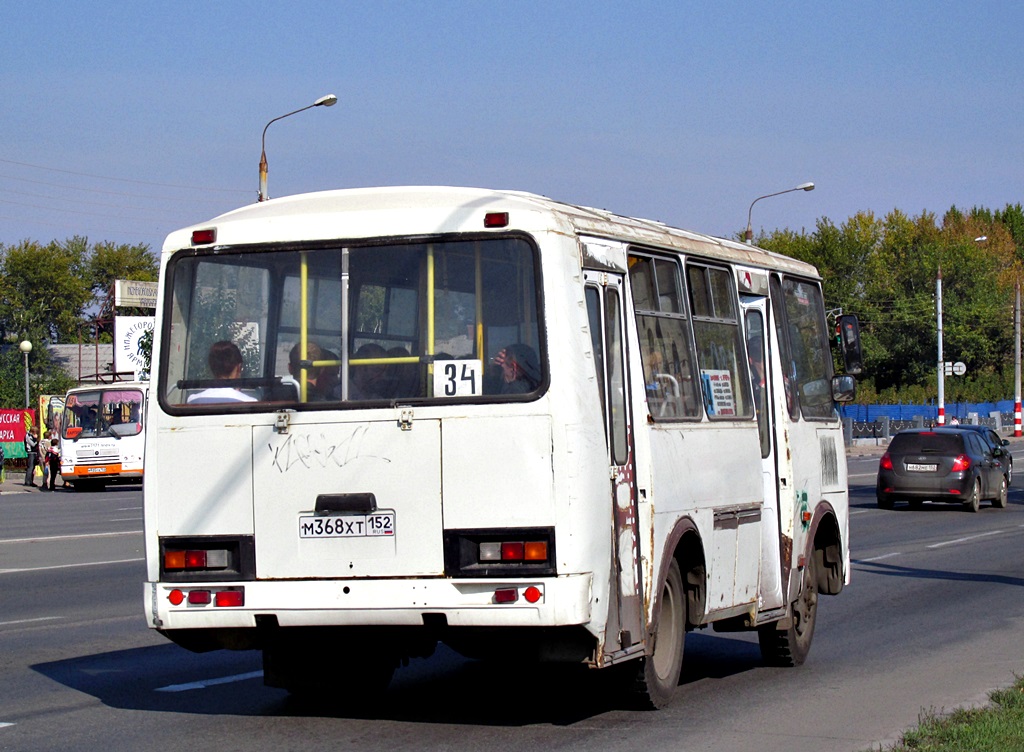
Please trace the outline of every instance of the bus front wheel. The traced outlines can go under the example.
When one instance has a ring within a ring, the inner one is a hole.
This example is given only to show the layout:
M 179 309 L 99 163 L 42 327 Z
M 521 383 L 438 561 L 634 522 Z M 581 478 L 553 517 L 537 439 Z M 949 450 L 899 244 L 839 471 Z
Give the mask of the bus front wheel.
M 816 560 L 820 552 L 815 550 L 815 555 L 809 559 L 801 574 L 800 592 L 796 600 L 792 603 L 788 626 L 780 629 L 777 623 L 766 624 L 758 627 L 759 644 L 764 662 L 768 665 L 790 667 L 801 665 L 809 654 L 815 626 L 818 601 L 817 572 Z

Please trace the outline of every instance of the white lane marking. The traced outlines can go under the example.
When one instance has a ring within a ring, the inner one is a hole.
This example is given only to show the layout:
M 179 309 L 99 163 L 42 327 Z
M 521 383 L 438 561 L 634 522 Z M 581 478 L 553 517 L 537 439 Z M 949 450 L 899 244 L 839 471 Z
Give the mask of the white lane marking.
M 848 512 L 849 516 L 853 516 L 859 514 L 863 514 L 867 513 L 872 510 L 860 509 L 853 509 Z
M 1002 534 L 1004 531 L 998 530 L 960 538 L 929 545 L 927 548 L 936 548 L 977 539 L 987 537 L 994 535 Z
M 60 620 L 64 618 L 60 616 L 49 616 L 47 617 L 41 617 L 28 619 L 16 620 L 0 622 L 0 627 L 32 623 L 55 620 Z
M 12 726 L 16 724 L 12 722 L 11 722 L 0 722 L 0 728 L 5 727 Z
M 123 522 L 130 521 L 137 522 L 140 518 L 137 516 L 129 518 L 112 518 L 108 521 L 113 522 Z
M 263 676 L 263 670 L 230 676 L 204 680 L 183 684 L 165 686 L 154 690 L 158 692 L 178 692 L 204 688 L 217 685 L 239 682 Z
M 0 544 L 9 543 L 42 542 L 76 539 L 108 537 L 113 537 L 127 535 L 142 534 L 143 530 L 132 530 L 128 531 L 107 532 L 88 534 L 77 534 L 54 536 L 4 539 L 0 539 Z
M 0 569 L 0 575 L 14 573 L 21 573 L 83 567 L 98 566 L 113 564 L 132 563 L 146 561 L 141 557 L 139 558 L 77 563 L 71 564 L 21 568 Z
M 863 559 L 856 559 L 855 562 L 858 563 L 865 563 L 877 561 L 901 555 L 901 552 L 893 552 L 885 554 L 874 557 Z
M 141 512 L 142 511 L 142 507 L 140 506 L 136 506 L 138 507 L 119 508 L 114 511 L 137 511 Z

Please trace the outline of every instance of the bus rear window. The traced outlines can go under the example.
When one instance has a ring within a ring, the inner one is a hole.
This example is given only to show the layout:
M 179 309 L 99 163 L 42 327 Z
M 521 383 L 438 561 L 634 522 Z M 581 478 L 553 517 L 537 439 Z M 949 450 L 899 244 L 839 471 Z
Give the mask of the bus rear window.
M 534 246 L 520 237 L 483 239 L 241 252 L 183 256 L 170 264 L 171 303 L 169 335 L 162 347 L 162 402 L 173 409 L 278 409 L 281 405 L 387 403 L 537 395 L 546 382 Z

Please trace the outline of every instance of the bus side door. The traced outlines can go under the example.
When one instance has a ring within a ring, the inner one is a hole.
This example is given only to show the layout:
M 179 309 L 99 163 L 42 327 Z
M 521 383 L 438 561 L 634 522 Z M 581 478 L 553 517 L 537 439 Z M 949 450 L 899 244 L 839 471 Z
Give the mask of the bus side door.
M 584 274 L 589 323 L 605 424 L 611 482 L 614 545 L 613 588 L 617 594 L 617 648 L 622 649 L 642 642 L 644 633 L 638 531 L 637 493 L 626 352 L 626 332 L 623 311 L 623 280 L 621 275 L 586 270 Z M 615 621 L 610 614 L 607 635 L 615 635 Z
M 780 475 L 777 464 L 778 422 L 774 410 L 773 374 L 779 374 L 775 349 L 771 347 L 767 322 L 768 309 L 767 299 L 742 296 L 743 319 L 749 369 L 761 447 L 764 502 L 762 509 L 760 574 L 758 584 L 758 610 L 781 608 L 784 604 L 781 568 L 781 532 L 779 511 Z

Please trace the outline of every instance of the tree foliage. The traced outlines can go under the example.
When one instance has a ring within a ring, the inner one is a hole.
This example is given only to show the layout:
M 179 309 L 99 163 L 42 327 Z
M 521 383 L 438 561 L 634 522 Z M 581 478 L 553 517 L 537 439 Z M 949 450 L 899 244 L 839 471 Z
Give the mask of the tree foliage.
M 77 236 L 63 241 L 54 240 L 45 245 L 30 239 L 11 245 L 0 244 L 0 405 L 14 407 L 24 405 L 24 360 L 17 343 L 27 339 L 34 346 L 29 356 L 30 392 L 33 403 L 38 394 L 61 394 L 74 383 L 53 359 L 46 345 L 92 340 L 97 334 L 97 320 L 112 319 L 113 305 L 112 288 L 114 279 L 157 280 L 158 261 L 146 245 L 118 245 L 104 242 L 92 246 L 85 237 Z M 135 311 L 122 309 L 117 313 L 130 314 Z M 112 322 L 104 328 L 112 332 Z M 151 311 L 140 311 L 144 316 Z
M 759 237 L 760 246 L 814 263 L 822 275 L 826 306 L 860 316 L 867 372 L 862 379 L 861 396 L 886 401 L 934 399 L 937 391 L 938 331 L 937 305 L 938 281 L 941 272 L 943 336 L 943 360 L 965 362 L 969 376 L 945 380 L 947 392 L 959 399 L 986 400 L 1012 397 L 1014 284 L 1024 276 L 1024 210 L 1017 204 L 995 212 L 979 208 L 965 212 L 953 207 L 940 219 L 928 211 L 912 217 L 896 209 L 881 219 L 868 212 L 857 214 L 838 226 L 826 218 L 819 219 L 813 232 L 776 231 Z

